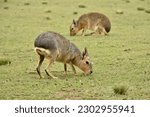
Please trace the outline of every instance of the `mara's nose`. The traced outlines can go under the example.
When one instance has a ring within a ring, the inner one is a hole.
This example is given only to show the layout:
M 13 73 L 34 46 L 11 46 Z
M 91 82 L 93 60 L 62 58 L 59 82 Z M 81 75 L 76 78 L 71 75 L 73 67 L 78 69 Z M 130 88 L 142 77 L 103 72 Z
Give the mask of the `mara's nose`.
M 92 71 L 90 71 L 90 74 L 94 72 Z

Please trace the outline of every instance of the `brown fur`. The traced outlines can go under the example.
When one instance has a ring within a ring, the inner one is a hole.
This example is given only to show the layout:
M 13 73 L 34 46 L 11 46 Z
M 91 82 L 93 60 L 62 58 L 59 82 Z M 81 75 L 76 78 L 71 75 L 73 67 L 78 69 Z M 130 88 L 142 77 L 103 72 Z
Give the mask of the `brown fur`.
M 94 30 L 94 33 L 97 33 L 103 35 L 107 35 L 107 34 L 110 30 L 111 29 L 111 25 L 110 21 L 107 16 L 106 16 L 103 14 L 95 12 L 90 13 L 81 15 L 77 21 L 73 20 L 73 21 L 70 27 L 70 35 L 73 36 L 77 34 L 81 29 L 82 31 L 82 36 L 87 29 L 92 30 Z M 91 34 L 93 34 L 92 32 Z
M 51 65 L 53 63 L 56 61 L 64 63 L 64 69 L 66 74 L 67 70 L 67 64 L 70 64 L 75 74 L 76 72 L 74 65 L 81 69 L 85 74 L 89 74 L 92 73 L 92 65 L 90 59 L 88 55 L 88 53 L 86 47 L 83 53 L 79 52 L 81 51 L 76 47 L 76 45 L 72 43 L 64 37 L 61 35 L 57 33 L 53 32 L 45 32 L 41 34 L 36 38 L 34 45 L 35 46 L 35 50 L 39 56 L 39 62 L 37 67 L 37 71 L 40 77 L 42 77 L 40 72 L 40 68 L 45 57 L 46 58 L 49 60 L 49 64 L 45 70 L 46 74 L 52 77 L 52 78 L 56 78 L 52 74 L 47 71 L 48 69 Z

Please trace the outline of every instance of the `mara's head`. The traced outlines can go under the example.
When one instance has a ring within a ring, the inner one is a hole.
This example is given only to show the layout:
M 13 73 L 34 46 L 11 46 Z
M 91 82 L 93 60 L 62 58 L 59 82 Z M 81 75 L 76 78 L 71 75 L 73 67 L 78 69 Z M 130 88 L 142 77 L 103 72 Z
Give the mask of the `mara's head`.
M 88 53 L 87 49 L 85 48 L 83 52 L 82 53 L 82 59 L 80 63 L 80 69 L 85 73 L 83 74 L 88 75 L 92 73 L 93 72 L 92 67 L 92 61 L 91 61 L 89 56 Z
M 77 21 L 76 22 L 73 18 L 73 21 L 71 25 L 70 26 L 70 36 L 75 36 L 79 30 L 78 28 Z

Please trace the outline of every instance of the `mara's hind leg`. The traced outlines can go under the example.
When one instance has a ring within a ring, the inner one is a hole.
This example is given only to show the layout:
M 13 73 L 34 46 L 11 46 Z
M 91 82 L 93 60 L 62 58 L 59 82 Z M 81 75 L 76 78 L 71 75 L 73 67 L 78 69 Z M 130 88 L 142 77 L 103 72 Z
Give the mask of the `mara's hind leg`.
M 56 77 L 51 73 L 50 72 L 49 70 L 51 65 L 55 62 L 53 61 L 55 60 L 49 59 L 49 63 L 45 70 L 46 74 L 52 78 L 54 79 L 58 78 Z M 48 73 L 48 71 L 49 71 L 49 72 Z
M 40 78 L 42 78 L 40 70 L 40 66 L 41 68 L 42 62 L 43 62 L 45 57 L 43 55 L 39 55 L 39 60 L 38 65 L 36 69 L 38 74 L 39 74 Z
M 104 27 L 100 26 L 99 26 L 97 30 L 98 33 L 102 35 L 107 35 L 107 33 Z
M 86 36 L 90 36 L 96 34 L 96 32 L 91 32 L 91 33 L 84 35 Z
M 99 26 L 95 26 L 93 30 L 95 31 L 93 32 L 92 32 L 86 35 L 87 36 L 95 35 L 99 34 L 98 27 Z

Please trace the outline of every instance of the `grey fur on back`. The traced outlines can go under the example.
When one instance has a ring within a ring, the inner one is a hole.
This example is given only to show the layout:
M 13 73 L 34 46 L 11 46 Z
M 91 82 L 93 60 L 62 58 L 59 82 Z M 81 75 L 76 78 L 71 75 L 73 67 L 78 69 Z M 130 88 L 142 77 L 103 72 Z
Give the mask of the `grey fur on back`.
M 47 49 L 52 53 L 56 53 L 57 50 L 60 53 L 57 56 L 56 60 L 58 61 L 65 62 L 66 62 L 66 63 L 71 61 L 72 60 L 77 56 L 81 56 L 81 54 L 80 50 L 76 47 L 76 45 L 72 43 L 61 35 L 57 33 L 49 31 L 47 32 L 45 32 L 39 35 L 36 39 L 34 45 L 36 47 Z

